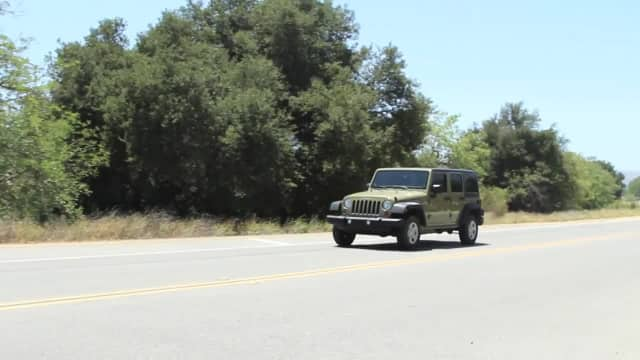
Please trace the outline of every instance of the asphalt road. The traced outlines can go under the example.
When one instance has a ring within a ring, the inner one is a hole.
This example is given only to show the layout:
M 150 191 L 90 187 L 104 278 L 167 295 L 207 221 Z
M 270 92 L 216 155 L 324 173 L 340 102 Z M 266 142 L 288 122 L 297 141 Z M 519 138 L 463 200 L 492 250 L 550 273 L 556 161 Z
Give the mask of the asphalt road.
M 392 238 L 359 237 L 353 249 L 336 248 L 329 234 L 242 237 L 231 239 L 198 239 L 11 246 L 0 246 L 0 359 L 422 359 L 640 359 L 640 218 L 610 221 L 482 228 L 478 247 L 459 247 L 456 235 L 424 235 L 419 252 L 398 252 Z

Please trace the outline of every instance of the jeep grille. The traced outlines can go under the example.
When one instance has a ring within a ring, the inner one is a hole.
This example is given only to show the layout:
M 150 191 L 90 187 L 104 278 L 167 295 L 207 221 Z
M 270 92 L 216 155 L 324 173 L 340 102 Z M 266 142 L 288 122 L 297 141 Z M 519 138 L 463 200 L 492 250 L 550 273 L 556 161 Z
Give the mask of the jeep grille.
M 376 216 L 380 215 L 381 209 L 381 201 L 373 200 L 354 200 L 353 202 L 352 215 L 372 216 Z

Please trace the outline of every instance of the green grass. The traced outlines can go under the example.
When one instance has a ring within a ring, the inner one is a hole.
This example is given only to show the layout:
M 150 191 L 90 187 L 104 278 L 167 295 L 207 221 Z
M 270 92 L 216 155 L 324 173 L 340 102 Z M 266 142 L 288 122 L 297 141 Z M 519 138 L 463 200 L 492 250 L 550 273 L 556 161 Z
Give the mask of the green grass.
M 282 226 L 276 221 L 253 219 L 241 221 L 237 220 L 226 220 L 206 218 L 180 219 L 159 213 L 122 216 L 114 214 L 97 217 L 85 218 L 73 223 L 57 222 L 42 225 L 31 222 L 0 222 L 0 243 L 34 243 L 142 239 L 208 237 L 218 237 L 240 235 L 259 235 L 328 232 L 332 227 L 323 220 L 318 218 L 293 220 Z M 500 217 L 488 212 L 486 225 L 573 221 L 630 217 L 640 217 L 640 207 L 617 205 L 608 209 L 581 211 L 569 211 L 549 214 L 509 213 Z

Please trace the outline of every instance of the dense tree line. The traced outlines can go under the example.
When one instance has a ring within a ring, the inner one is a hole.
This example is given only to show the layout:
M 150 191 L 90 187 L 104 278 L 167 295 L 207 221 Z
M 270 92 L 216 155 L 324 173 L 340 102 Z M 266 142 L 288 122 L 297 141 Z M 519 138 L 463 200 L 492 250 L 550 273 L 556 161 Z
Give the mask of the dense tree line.
M 44 219 L 58 215 L 73 218 L 82 212 L 116 209 L 124 211 L 166 210 L 181 215 L 206 214 L 221 216 L 293 216 L 321 214 L 330 201 L 362 188 L 375 168 L 385 166 L 450 166 L 476 169 L 488 189 L 504 189 L 510 210 L 541 211 L 603 207 L 623 195 L 622 179 L 611 164 L 568 153 L 556 129 L 541 129 L 539 116 L 525 109 L 522 104 L 508 104 L 495 116 L 467 132 L 457 129 L 457 118 L 434 112 L 432 103 L 406 74 L 406 65 L 398 49 L 391 45 L 378 49 L 357 46 L 358 26 L 351 11 L 324 0 L 213 0 L 206 3 L 191 1 L 178 10 L 168 11 L 133 43 L 125 36 L 126 24 L 121 18 L 101 21 L 81 42 L 64 43 L 57 49 L 49 71 L 51 85 L 38 84 L 37 71 L 20 54 L 20 48 L 3 36 L 0 51 L 1 100 L 0 119 L 0 215 Z
M 99 130 L 104 145 L 110 152 L 109 163 L 91 183 L 93 194 L 84 204 L 90 209 L 118 208 L 127 210 L 168 209 L 184 214 L 205 212 L 220 215 L 239 215 L 255 213 L 261 216 L 272 216 L 284 212 L 311 215 L 324 208 L 330 200 L 362 187 L 364 176 L 377 166 L 402 164 L 413 161 L 412 153 L 422 141 L 430 108 L 429 100 L 420 95 L 415 84 L 405 75 L 405 65 L 397 49 L 390 47 L 377 51 L 353 45 L 358 30 L 351 12 L 327 2 L 304 0 L 275 0 L 261 1 L 215 0 L 205 5 L 192 2 L 177 11 L 168 12 L 130 48 L 124 34 L 125 26 L 122 20 L 105 20 L 81 43 L 67 43 L 58 50 L 52 74 L 57 85 L 52 92 L 56 103 L 80 116 L 88 127 Z
M 604 207 L 621 198 L 624 190 L 624 175 L 618 172 L 609 162 L 586 158 L 578 154 L 566 151 L 565 142 L 554 128 L 541 128 L 541 119 L 537 113 L 527 110 L 522 103 L 508 103 L 494 116 L 469 131 L 460 131 L 457 127 L 457 117 L 437 115 L 432 122 L 432 132 L 428 135 L 419 156 L 421 166 L 438 166 L 471 168 L 480 174 L 486 192 L 504 193 L 509 210 L 516 211 L 548 212 L 570 209 L 594 209 Z

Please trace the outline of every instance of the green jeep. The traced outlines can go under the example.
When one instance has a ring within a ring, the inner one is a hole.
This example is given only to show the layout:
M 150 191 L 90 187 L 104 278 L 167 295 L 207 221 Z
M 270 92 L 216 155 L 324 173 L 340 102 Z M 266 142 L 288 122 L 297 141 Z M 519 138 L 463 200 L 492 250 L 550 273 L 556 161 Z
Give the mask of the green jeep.
M 357 234 L 388 236 L 396 236 L 399 247 L 408 250 L 413 249 L 418 245 L 421 234 L 451 232 L 457 231 L 463 245 L 474 245 L 478 236 L 478 229 L 484 222 L 484 211 L 481 206 L 477 174 L 469 170 L 406 168 L 395 168 L 391 169 L 379 169 L 375 173 L 367 191 L 346 196 L 342 201 L 332 202 L 327 220 L 333 225 L 333 238 L 340 247 L 347 247 L 352 244 Z

